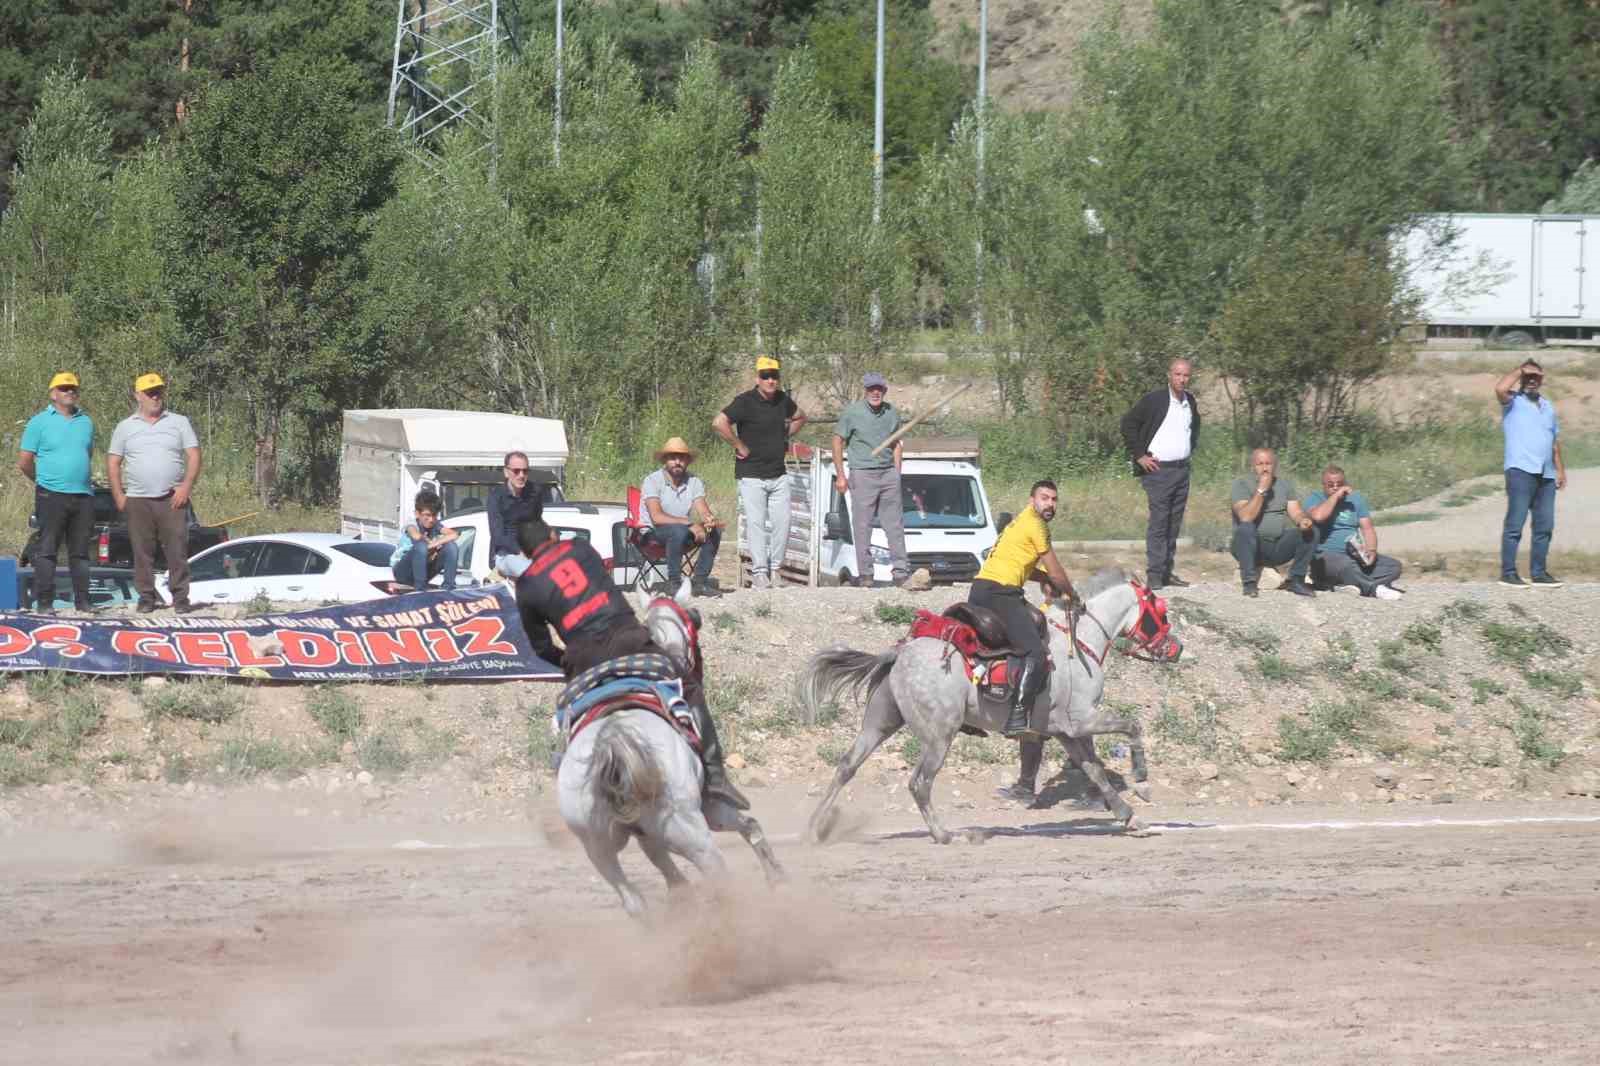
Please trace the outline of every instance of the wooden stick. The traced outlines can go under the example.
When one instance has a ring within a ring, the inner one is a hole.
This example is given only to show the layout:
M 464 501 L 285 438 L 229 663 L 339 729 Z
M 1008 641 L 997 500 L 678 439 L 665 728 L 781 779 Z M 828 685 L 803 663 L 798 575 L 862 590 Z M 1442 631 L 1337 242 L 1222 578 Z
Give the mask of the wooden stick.
M 923 412 L 912 419 L 869 453 L 875 457 L 886 448 L 891 447 L 909 432 L 913 428 L 939 408 L 952 401 L 961 395 L 976 383 L 969 381 L 954 392 L 929 407 Z
M 260 515 L 260 510 L 247 513 L 232 517 L 214 524 L 216 526 L 224 527 L 232 523 Z

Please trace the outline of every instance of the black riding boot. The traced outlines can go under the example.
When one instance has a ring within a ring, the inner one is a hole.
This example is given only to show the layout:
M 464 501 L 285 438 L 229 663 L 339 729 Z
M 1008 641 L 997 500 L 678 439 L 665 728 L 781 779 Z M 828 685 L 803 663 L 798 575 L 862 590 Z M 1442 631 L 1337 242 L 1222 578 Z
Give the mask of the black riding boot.
M 750 803 L 735 786 L 728 780 L 724 763 L 724 755 L 709 708 L 695 704 L 694 709 L 696 713 L 702 741 L 702 759 L 705 772 L 703 790 L 706 797 L 713 797 L 723 800 L 738 810 L 749 810 Z
M 1019 777 L 1015 784 L 997 789 L 996 794 L 1000 798 L 1030 805 L 1037 799 L 1036 788 L 1037 775 L 1042 762 L 1044 741 L 1024 738 L 1020 744 L 1020 756 Z
M 1019 673 L 1012 695 L 1012 704 L 1002 733 L 1005 737 L 1014 739 L 1028 735 L 1031 712 L 1037 697 L 1042 690 L 1045 677 L 1043 665 L 1031 659 L 1025 659 Z

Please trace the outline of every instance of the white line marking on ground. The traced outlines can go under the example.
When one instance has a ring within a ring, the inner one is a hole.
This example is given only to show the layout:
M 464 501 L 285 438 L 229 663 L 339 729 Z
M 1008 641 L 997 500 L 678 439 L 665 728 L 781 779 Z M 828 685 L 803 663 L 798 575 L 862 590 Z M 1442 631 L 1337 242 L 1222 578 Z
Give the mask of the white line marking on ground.
M 1600 824 L 1600 815 L 1592 816 L 1536 816 L 1466 819 L 1431 818 L 1392 820 L 1332 820 L 1297 822 L 1246 823 L 1239 824 L 1162 822 L 1152 823 L 1146 828 L 1155 834 L 1212 831 L 1221 832 L 1452 828 L 1487 828 L 1520 825 L 1553 824 Z M 529 848 L 537 845 L 533 840 L 489 841 L 466 843 L 434 843 L 419 839 L 408 839 L 391 844 L 393 850 L 418 851 L 482 850 L 508 848 Z M 909 827 L 898 831 L 864 835 L 863 840 L 885 841 L 913 836 L 917 831 Z M 1008 835 L 1047 835 L 1055 832 L 1054 826 L 1020 826 L 1008 831 Z M 770 834 L 767 838 L 771 844 L 798 844 L 803 841 L 799 833 Z M 1086 828 L 1078 832 L 1117 834 L 1122 830 L 1118 823 L 1107 821 L 1102 827 Z M 342 847 L 321 850 L 350 850 Z

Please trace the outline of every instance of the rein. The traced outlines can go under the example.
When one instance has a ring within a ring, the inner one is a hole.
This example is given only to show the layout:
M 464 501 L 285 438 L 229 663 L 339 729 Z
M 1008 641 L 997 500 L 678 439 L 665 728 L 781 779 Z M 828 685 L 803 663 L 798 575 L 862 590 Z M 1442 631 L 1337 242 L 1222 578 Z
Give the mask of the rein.
M 1051 620 L 1049 624 L 1066 635 L 1073 644 L 1076 655 L 1087 672 L 1088 666 L 1087 659 L 1091 658 L 1103 669 L 1104 662 L 1115 643 L 1115 637 L 1093 613 L 1089 611 L 1086 604 L 1075 601 L 1067 610 L 1069 626 Z M 1083 641 L 1077 637 L 1075 632 L 1078 621 L 1083 618 L 1091 620 L 1107 639 L 1106 649 L 1098 655 Z M 1160 662 L 1145 650 L 1142 644 L 1132 650 L 1118 649 L 1121 654 L 1140 661 L 1155 663 Z

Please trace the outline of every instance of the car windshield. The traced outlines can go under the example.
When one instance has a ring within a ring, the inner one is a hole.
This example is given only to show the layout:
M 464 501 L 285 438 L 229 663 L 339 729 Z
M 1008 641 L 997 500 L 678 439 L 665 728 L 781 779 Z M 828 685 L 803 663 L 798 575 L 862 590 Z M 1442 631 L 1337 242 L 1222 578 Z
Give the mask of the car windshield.
M 978 529 L 988 524 L 981 490 L 975 477 L 959 475 L 918 474 L 902 474 L 901 489 L 905 529 Z
M 334 545 L 334 550 L 356 559 L 370 566 L 387 568 L 395 545 L 377 541 L 353 541 Z

